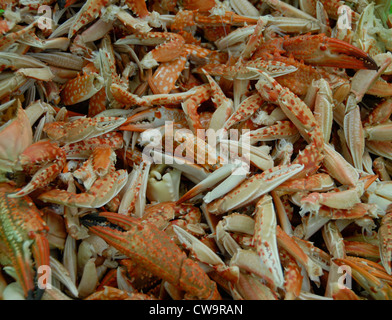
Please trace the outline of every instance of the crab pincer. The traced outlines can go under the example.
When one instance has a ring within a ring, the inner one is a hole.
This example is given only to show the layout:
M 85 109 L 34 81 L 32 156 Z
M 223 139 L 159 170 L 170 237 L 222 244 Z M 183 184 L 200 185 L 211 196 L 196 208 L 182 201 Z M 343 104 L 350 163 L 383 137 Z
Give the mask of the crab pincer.
M 16 198 L 8 197 L 17 190 L 15 186 L 9 183 L 0 183 L 0 248 L 1 246 L 0 263 L 4 266 L 13 266 L 16 277 L 23 290 L 25 297 L 29 299 L 40 299 L 44 291 L 36 285 L 34 278 L 33 265 L 29 255 L 31 249 L 35 262 L 35 267 L 39 272 L 39 267 L 44 266 L 49 266 L 49 243 L 46 235 L 49 229 L 41 217 L 41 213 L 30 198 L 27 196 Z
M 109 244 L 157 276 L 186 292 L 185 298 L 210 299 L 220 299 L 221 297 L 217 289 L 215 282 L 209 279 L 205 272 L 199 267 L 197 263 L 187 257 L 168 235 L 161 231 L 154 225 L 135 218 L 119 214 L 108 212 L 101 212 L 98 214 L 90 214 L 83 217 L 82 222 L 85 226 L 89 228 L 90 232 L 97 235 L 103 239 Z
M 375 61 L 364 51 L 344 41 L 334 38 L 330 38 L 323 34 L 317 35 L 303 35 L 285 39 L 282 43 L 283 48 L 287 54 L 291 54 L 298 60 L 302 60 L 306 63 L 314 65 L 327 66 L 352 69 L 366 69 L 377 70 L 378 67 Z

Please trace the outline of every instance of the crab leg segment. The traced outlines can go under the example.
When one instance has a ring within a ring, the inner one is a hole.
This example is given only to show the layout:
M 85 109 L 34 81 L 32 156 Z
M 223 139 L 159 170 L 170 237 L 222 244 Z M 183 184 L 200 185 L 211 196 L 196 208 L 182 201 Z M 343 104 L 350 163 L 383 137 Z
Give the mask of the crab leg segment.
M 202 12 L 196 12 L 194 16 L 194 20 L 197 25 L 204 26 L 220 26 L 228 24 L 228 25 L 241 26 L 248 24 L 256 24 L 259 20 L 256 18 L 248 17 L 235 14 L 236 13 L 227 10 L 224 14 L 220 15 L 212 15 L 208 13 Z
M 204 129 L 201 123 L 200 116 L 197 110 L 201 103 L 208 100 L 211 96 L 211 89 L 210 85 L 204 85 L 199 87 L 198 93 L 194 95 L 185 100 L 182 104 L 182 107 L 187 117 L 188 123 L 192 131 L 196 134 L 198 129 Z
M 137 219 L 109 212 L 103 212 L 96 216 L 94 215 L 85 216 L 83 222 L 89 229 L 93 233 L 99 236 L 122 253 L 128 256 L 134 261 L 143 266 L 153 274 L 161 278 L 179 288 L 187 292 L 187 297 L 194 297 L 198 299 L 220 299 L 220 295 L 217 290 L 215 282 L 211 281 L 205 273 L 194 261 L 187 258 L 186 256 L 165 233 L 159 230 L 152 224 L 148 223 L 144 223 Z
M 325 191 L 329 190 L 335 186 L 333 179 L 327 174 L 321 173 L 310 176 L 307 178 L 298 179 L 287 181 L 282 184 L 275 189 L 277 191 L 293 192 L 308 191 Z
M 175 84 L 179 77 L 181 73 L 184 69 L 189 56 L 194 56 L 198 58 L 205 58 L 212 52 L 209 50 L 195 45 L 184 43 L 183 50 L 178 57 L 170 61 L 162 62 L 159 66 L 154 73 L 152 77 L 149 81 L 150 86 L 154 93 L 164 94 L 168 93 L 175 88 Z
M 65 191 L 65 190 L 54 189 L 44 193 L 39 196 L 39 199 L 43 201 L 74 207 L 89 208 L 98 208 L 105 205 L 117 195 L 125 184 L 128 176 L 126 170 L 118 170 L 118 171 L 108 174 L 103 178 L 97 179 L 88 191 L 88 192 L 78 194 Z

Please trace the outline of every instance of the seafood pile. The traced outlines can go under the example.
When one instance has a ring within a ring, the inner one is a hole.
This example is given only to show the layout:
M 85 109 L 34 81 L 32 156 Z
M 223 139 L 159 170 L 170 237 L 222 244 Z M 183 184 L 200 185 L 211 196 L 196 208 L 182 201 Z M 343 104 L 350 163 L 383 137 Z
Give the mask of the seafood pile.
M 331 300 L 390 299 L 392 295 L 392 82 L 392 26 L 391 1 L 350 0 L 290 1 L 268 0 L 150 0 L 1 0 L 0 68 L 0 299 L 93 300 L 219 299 L 230 300 Z

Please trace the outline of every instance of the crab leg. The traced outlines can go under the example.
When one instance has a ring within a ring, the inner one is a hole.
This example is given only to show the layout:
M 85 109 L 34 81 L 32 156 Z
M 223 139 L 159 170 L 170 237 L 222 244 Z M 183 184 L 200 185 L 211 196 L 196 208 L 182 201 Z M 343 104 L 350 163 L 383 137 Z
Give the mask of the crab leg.
M 344 191 L 331 192 L 321 193 L 314 192 L 301 199 L 301 213 L 308 212 L 317 212 L 322 204 L 327 206 L 338 209 L 350 209 L 356 204 L 361 202 L 360 198 L 364 191 L 364 186 L 361 182 L 357 186 Z
M 183 47 L 182 53 L 176 58 L 170 61 L 164 62 L 161 63 L 154 73 L 149 83 L 154 93 L 158 94 L 166 94 L 175 88 L 175 84 L 179 77 L 181 73 L 184 69 L 189 56 L 194 56 L 198 58 L 204 58 L 211 53 L 211 51 L 202 47 L 185 43 Z
M 324 144 L 324 155 L 323 164 L 326 168 L 331 176 L 338 181 L 344 185 L 355 186 L 358 181 L 359 177 L 358 173 L 353 166 L 349 163 L 336 151 L 328 144 Z
M 177 202 L 178 205 L 192 198 L 206 190 L 214 186 L 224 179 L 228 177 L 232 174 L 234 169 L 235 169 L 236 165 L 232 164 L 227 164 L 213 172 L 205 179 L 191 189 L 180 198 Z
M 125 184 L 128 176 L 126 170 L 118 170 L 118 171 L 108 174 L 104 177 L 97 180 L 95 182 L 87 192 L 78 194 L 65 191 L 65 190 L 54 189 L 43 193 L 38 198 L 43 201 L 72 207 L 91 208 L 98 208 L 105 205 L 117 195 Z
M 216 82 L 208 73 L 204 72 L 209 82 L 211 89 L 212 93 L 212 101 L 215 105 L 216 109 L 212 116 L 210 121 L 209 128 L 210 129 L 217 131 L 222 128 L 223 125 L 233 112 L 234 111 L 233 106 L 233 101 L 226 97 L 224 93 L 220 87 Z
M 126 255 L 139 264 L 142 265 L 153 274 L 169 282 L 175 286 L 187 292 L 188 297 L 195 297 L 199 299 L 220 299 L 220 295 L 217 290 L 215 282 L 211 281 L 202 269 L 193 261 L 187 258 L 185 254 L 181 251 L 165 233 L 159 230 L 152 224 L 148 223 L 144 223 L 137 219 L 109 212 L 104 212 L 97 215 L 89 215 L 85 216 L 82 222 L 88 227 L 91 232 L 99 236 L 122 253 Z
M 382 123 L 387 122 L 392 114 L 392 99 L 388 98 L 377 104 L 369 114 L 366 119 L 362 122 L 366 129 L 367 124 L 368 125 L 376 125 Z
M 300 294 L 301 289 L 302 285 L 303 277 L 301 274 L 301 269 L 296 261 L 287 251 L 282 248 L 279 249 L 279 254 L 282 265 L 284 269 L 284 287 L 286 292 L 285 295 L 285 300 L 295 300 Z
M 311 191 L 327 191 L 331 189 L 335 186 L 333 179 L 327 174 L 319 173 L 306 178 L 299 179 L 287 181 L 283 183 L 274 190 L 279 191 L 290 192 Z

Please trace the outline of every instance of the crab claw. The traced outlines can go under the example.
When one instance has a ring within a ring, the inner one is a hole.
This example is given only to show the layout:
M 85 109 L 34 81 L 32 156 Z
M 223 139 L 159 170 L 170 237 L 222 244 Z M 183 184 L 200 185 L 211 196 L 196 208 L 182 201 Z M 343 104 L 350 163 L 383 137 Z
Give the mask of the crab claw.
M 16 193 L 11 195 L 13 197 L 19 197 L 24 196 L 41 187 L 47 186 L 47 185 L 54 180 L 64 167 L 66 162 L 66 155 L 64 151 L 56 145 L 57 144 L 47 140 L 42 140 L 28 147 L 20 156 L 19 161 L 25 172 L 33 174 L 31 181 L 24 187 Z M 35 167 L 39 167 L 38 171 Z
M 34 280 L 33 265 L 30 255 L 30 251 L 34 257 L 36 270 L 39 272 L 41 266 L 49 266 L 49 243 L 46 236 L 48 228 L 41 217 L 41 213 L 29 197 L 13 198 L 8 196 L 17 190 L 13 185 L 3 182 L 0 186 L 0 231 L 1 263 L 6 266 L 11 265 L 14 269 L 14 273 L 24 292 L 25 297 L 29 299 L 40 299 L 43 293 L 43 288 L 37 287 Z
M 130 117 L 128 117 L 124 124 L 118 129 L 128 131 L 133 131 L 142 132 L 146 130 L 156 128 L 165 125 L 165 121 L 173 121 L 173 120 L 177 123 L 181 123 L 185 124 L 186 122 L 185 116 L 183 112 L 178 109 L 174 108 L 157 107 L 155 108 L 151 108 L 137 113 Z
M 84 216 L 81 220 L 84 225 L 89 228 L 90 232 L 96 234 L 122 253 L 128 256 L 135 262 L 146 269 L 153 274 L 161 278 L 179 288 L 187 292 L 190 297 L 196 297 L 200 299 L 220 299 L 220 295 L 217 290 L 215 282 L 210 280 L 204 271 L 192 260 L 187 258 L 186 254 L 177 246 L 167 234 L 157 228 L 154 224 L 148 223 L 144 223 L 140 220 L 132 217 L 109 212 L 102 212 L 98 214 L 91 214 Z
M 114 130 L 121 125 L 127 120 L 121 117 L 96 117 L 94 118 L 80 118 L 71 122 L 62 122 L 62 121 L 47 123 L 44 127 L 44 131 L 48 136 L 52 140 L 57 141 L 63 143 L 73 143 L 99 136 Z
M 43 201 L 72 207 L 89 208 L 98 208 L 103 206 L 115 197 L 119 193 L 126 183 L 128 176 L 126 170 L 119 170 L 108 174 L 104 177 L 97 179 L 88 191 L 84 193 L 73 193 L 65 190 L 55 189 L 40 194 L 39 199 Z
M 356 47 L 344 41 L 328 37 L 323 34 L 317 35 L 303 35 L 286 39 L 283 42 L 283 48 L 288 54 L 292 54 L 296 59 L 305 61 L 307 63 L 315 65 L 354 69 L 366 69 L 377 70 L 378 68 L 376 63 L 367 53 Z
M 207 208 L 208 212 L 214 214 L 219 215 L 224 213 L 241 207 L 247 205 L 258 198 L 272 190 L 287 180 L 299 173 L 305 166 L 298 164 L 293 164 L 291 165 L 282 165 L 266 170 L 262 173 L 254 175 L 243 182 L 224 196 L 209 203 L 208 202 Z
M 390 285 L 385 281 L 373 274 L 371 270 L 372 266 L 371 262 L 364 259 L 360 259 L 352 257 L 348 257 L 345 259 L 336 259 L 332 260 L 339 266 L 349 267 L 351 275 L 358 283 L 370 296 L 376 300 L 390 300 L 392 297 L 392 289 Z

